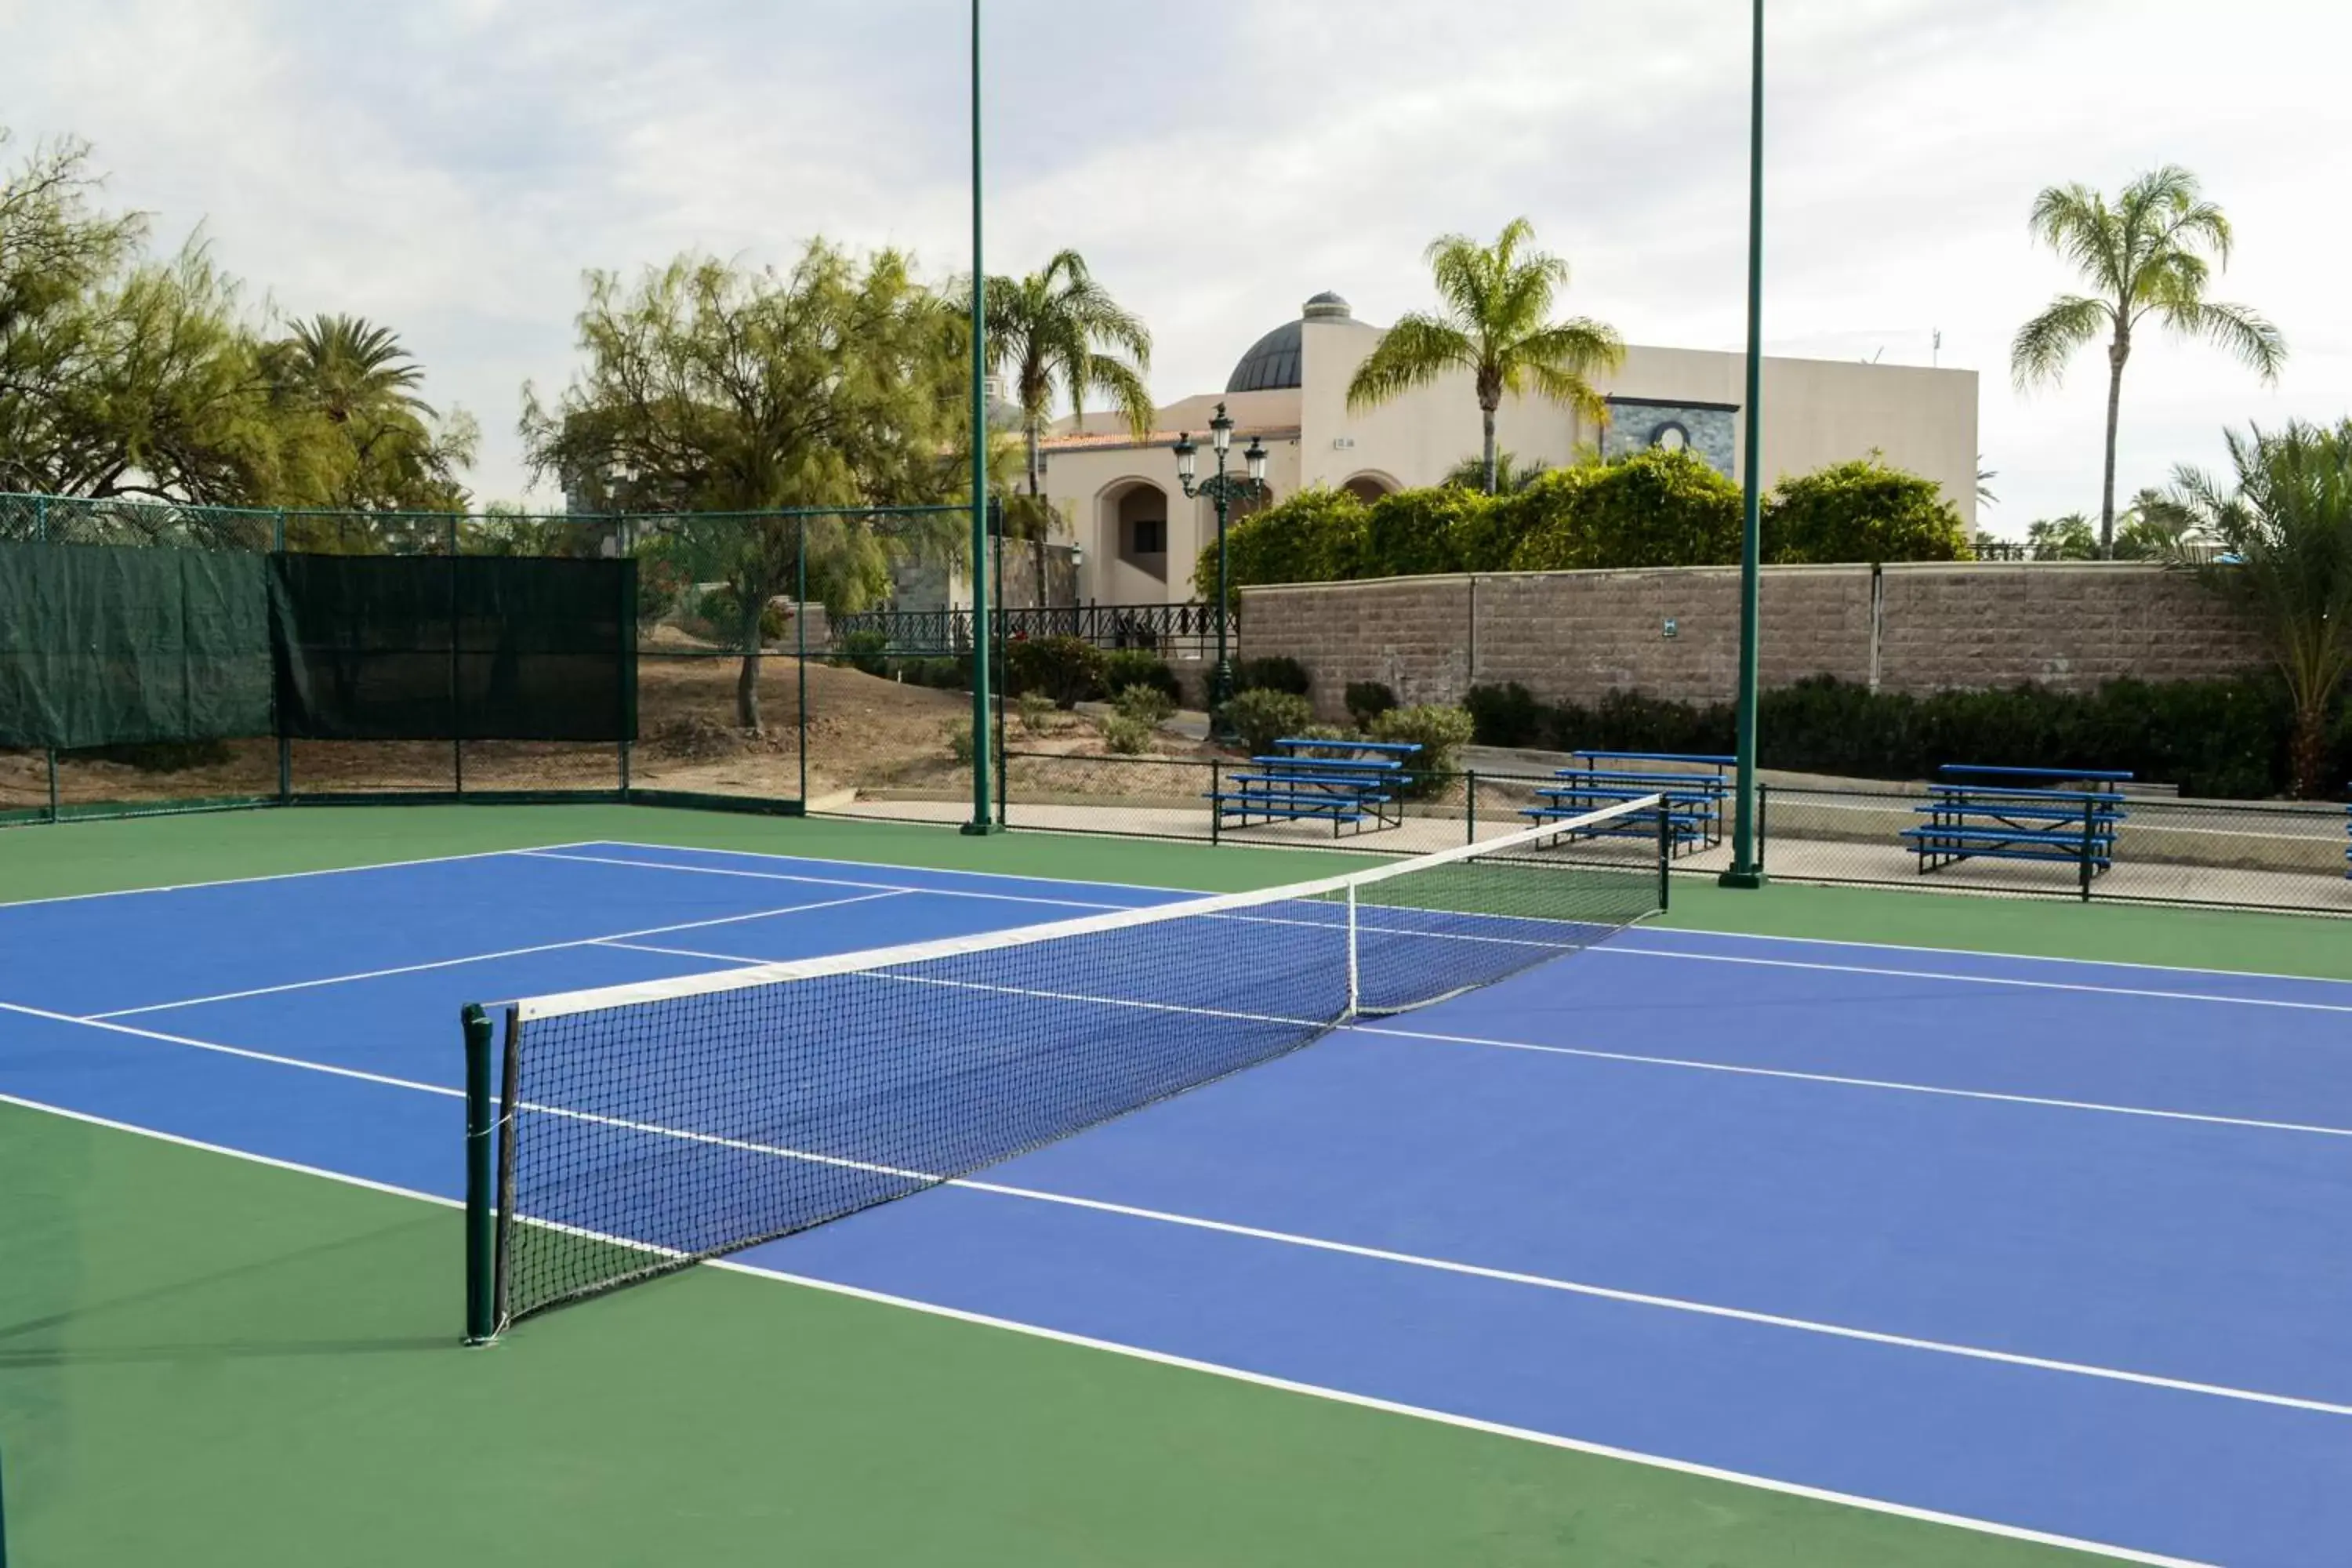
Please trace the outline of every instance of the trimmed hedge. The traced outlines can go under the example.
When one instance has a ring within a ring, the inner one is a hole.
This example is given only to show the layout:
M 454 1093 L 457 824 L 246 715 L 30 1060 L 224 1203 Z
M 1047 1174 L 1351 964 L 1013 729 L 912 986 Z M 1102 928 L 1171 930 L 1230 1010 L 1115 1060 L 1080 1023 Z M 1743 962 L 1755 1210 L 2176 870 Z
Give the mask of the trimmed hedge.
M 2141 780 L 2179 784 L 2187 794 L 2211 798 L 2269 798 L 2287 792 L 2292 711 L 2281 682 L 2266 674 L 2234 679 L 2161 683 L 2115 680 L 2090 693 L 2060 692 L 2035 686 L 1942 692 L 1925 697 L 1879 692 L 1823 675 L 1764 692 L 1759 700 L 1759 761 L 1768 768 L 1861 778 L 1919 780 L 1951 762 L 2130 770 Z M 1736 745 L 1736 718 L 1729 704 L 1696 705 L 1615 691 L 1591 706 L 1544 703 L 1515 684 L 1474 689 L 1465 699 L 1480 744 L 1567 751 L 1581 748 L 1723 753 Z M 2352 702 L 2334 721 L 2329 779 L 2352 778 Z
M 1495 497 L 1450 486 L 1395 492 L 1368 505 L 1349 492 L 1309 489 L 1234 525 L 1229 533 L 1230 576 L 1234 586 L 1440 574 L 1730 564 L 1739 560 L 1742 505 L 1739 487 L 1691 452 L 1652 448 L 1621 459 L 1548 471 L 1520 490 Z M 1887 467 L 1877 456 L 1783 479 L 1766 503 L 1765 558 L 1777 563 L 1867 563 L 1964 560 L 1971 554 L 1958 514 L 1932 481 Z M 1204 552 L 1195 566 L 1194 589 L 1202 601 L 1214 599 L 1215 555 Z

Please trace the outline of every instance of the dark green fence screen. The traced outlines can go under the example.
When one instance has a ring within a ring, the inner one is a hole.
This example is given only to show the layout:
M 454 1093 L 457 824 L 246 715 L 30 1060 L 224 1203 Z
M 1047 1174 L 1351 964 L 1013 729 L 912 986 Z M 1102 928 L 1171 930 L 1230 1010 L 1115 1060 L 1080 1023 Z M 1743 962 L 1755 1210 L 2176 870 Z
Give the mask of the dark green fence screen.
M 504 557 L 360 557 L 26 542 L 0 547 L 0 745 L 58 748 L 232 739 L 619 741 L 635 739 L 635 562 Z
M 226 552 L 19 543 L 0 549 L 0 744 L 58 748 L 268 736 L 273 731 L 268 556 Z
M 634 740 L 635 562 L 516 557 L 373 557 L 288 554 L 272 557 L 270 601 L 279 732 L 295 739 L 612 741 Z

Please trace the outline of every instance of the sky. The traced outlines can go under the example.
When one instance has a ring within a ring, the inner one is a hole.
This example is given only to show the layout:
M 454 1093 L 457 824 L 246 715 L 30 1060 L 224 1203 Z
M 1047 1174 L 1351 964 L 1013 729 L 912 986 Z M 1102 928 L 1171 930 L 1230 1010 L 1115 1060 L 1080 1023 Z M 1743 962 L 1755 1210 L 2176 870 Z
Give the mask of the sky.
M 970 266 L 969 13 L 963 0 L 0 0 L 0 120 L 23 143 L 67 135 L 92 142 L 111 205 L 150 212 L 163 245 L 200 231 L 261 312 L 358 312 L 395 329 L 426 366 L 430 398 L 472 411 L 484 427 L 477 500 L 553 502 L 525 469 L 516 426 L 526 381 L 551 395 L 571 377 L 584 269 L 637 270 L 693 248 L 754 265 L 787 264 L 808 237 L 908 248 L 935 278 Z M 1218 388 L 1245 347 L 1327 287 L 1378 324 L 1433 302 L 1421 252 L 1441 232 L 1490 236 L 1519 215 L 1573 268 L 1562 311 L 1598 317 L 1635 343 L 1736 350 L 1746 342 L 1748 0 L 1196 0 L 1178 10 L 1131 0 L 984 0 L 987 268 L 1023 272 L 1073 247 L 1155 335 L 1151 383 L 1160 402 Z M 2006 353 L 2016 327 L 2076 279 L 2025 231 L 2036 191 L 2076 180 L 2107 190 L 2164 162 L 2191 168 L 2236 226 L 2237 250 L 2213 297 L 2252 304 L 2281 326 L 2292 356 L 2274 386 L 2206 345 L 2143 339 L 2125 381 L 2119 493 L 2223 459 L 2223 428 L 2352 415 L 2352 340 L 2342 280 L 2352 229 L 2351 5 L 2311 0 L 1769 0 L 1764 338 L 1769 353 L 1975 368 L 1993 531 L 2097 505 L 2105 356 L 2089 349 L 2056 389 L 2013 390 Z

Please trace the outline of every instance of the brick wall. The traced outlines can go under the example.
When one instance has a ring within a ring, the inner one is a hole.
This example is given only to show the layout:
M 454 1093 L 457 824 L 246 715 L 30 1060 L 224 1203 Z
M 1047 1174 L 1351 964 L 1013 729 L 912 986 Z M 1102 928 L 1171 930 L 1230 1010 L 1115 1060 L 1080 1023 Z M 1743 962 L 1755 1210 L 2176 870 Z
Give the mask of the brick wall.
M 1249 656 L 1289 655 L 1313 671 L 1318 716 L 1338 719 L 1348 681 L 1383 680 L 1404 701 L 1457 701 L 1471 685 L 1517 681 L 1544 699 L 1591 700 L 1614 689 L 1697 702 L 1727 700 L 1736 683 L 1739 577 L 1735 568 L 1430 577 L 1243 589 L 1243 632 Z M 2123 676 L 2168 680 L 2231 673 L 2263 662 L 2260 646 L 2226 607 L 2188 576 L 2148 566 L 2105 563 L 1903 564 L 1885 568 L 1874 617 L 1873 572 L 1866 566 L 1767 568 L 1761 586 L 1761 682 L 1776 687 L 1818 672 L 1906 693 L 2032 681 L 2081 689 Z

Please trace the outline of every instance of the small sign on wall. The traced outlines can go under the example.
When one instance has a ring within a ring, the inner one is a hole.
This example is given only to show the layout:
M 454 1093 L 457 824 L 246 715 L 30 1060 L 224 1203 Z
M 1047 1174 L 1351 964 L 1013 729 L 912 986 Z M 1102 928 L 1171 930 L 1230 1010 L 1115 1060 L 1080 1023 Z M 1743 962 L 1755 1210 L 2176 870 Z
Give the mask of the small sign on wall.
M 1662 637 L 1666 640 L 1674 640 L 1678 637 L 1679 625 L 1677 617 L 1665 617 L 1662 623 Z

